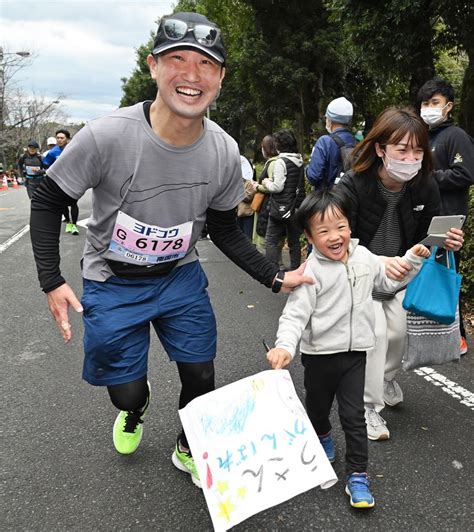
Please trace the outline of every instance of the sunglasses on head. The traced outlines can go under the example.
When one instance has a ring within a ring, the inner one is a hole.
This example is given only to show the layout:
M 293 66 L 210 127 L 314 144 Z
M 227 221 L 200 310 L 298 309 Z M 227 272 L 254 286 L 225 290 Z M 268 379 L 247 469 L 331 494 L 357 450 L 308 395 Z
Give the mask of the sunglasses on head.
M 204 24 L 199 24 L 187 23 L 180 20 L 170 18 L 162 21 L 162 28 L 166 37 L 171 40 L 180 40 L 186 37 L 188 32 L 192 31 L 196 42 L 207 47 L 212 47 L 216 42 L 220 33 L 219 29 L 210 25 Z

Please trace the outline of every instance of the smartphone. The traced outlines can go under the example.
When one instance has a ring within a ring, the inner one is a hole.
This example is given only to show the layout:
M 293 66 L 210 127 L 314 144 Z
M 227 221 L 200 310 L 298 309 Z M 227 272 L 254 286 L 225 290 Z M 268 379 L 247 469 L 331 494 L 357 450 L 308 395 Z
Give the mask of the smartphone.
M 466 215 L 450 215 L 448 216 L 434 216 L 431 221 L 428 230 L 428 236 L 419 243 L 429 246 L 442 246 L 447 236 L 446 232 L 453 228 L 461 229 L 465 221 Z

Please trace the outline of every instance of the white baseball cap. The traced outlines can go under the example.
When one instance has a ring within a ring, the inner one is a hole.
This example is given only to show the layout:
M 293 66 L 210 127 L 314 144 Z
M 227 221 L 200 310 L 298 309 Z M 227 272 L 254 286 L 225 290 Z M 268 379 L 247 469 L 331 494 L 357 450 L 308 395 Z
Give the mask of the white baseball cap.
M 57 143 L 56 138 L 54 137 L 49 137 L 47 140 L 46 144 L 49 146 L 50 145 L 56 145 Z
M 331 120 L 337 123 L 343 124 L 347 124 L 351 122 L 353 115 L 353 104 L 344 97 L 340 97 L 331 101 L 327 107 L 325 116 Z

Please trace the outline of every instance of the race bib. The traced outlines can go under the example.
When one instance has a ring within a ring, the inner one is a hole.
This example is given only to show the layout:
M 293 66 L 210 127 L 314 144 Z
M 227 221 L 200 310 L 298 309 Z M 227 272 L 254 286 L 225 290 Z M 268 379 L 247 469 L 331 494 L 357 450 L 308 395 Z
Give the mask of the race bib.
M 183 258 L 189 249 L 193 225 L 192 221 L 166 228 L 143 223 L 119 210 L 108 251 L 139 264 L 157 264 Z
M 25 172 L 28 177 L 35 177 L 41 174 L 41 167 L 37 166 L 35 166 L 25 165 Z

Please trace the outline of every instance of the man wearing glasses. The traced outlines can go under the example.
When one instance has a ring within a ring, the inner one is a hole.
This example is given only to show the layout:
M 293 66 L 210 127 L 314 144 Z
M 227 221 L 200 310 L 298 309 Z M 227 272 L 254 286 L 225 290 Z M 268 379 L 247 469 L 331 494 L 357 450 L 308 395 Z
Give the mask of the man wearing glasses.
M 49 306 L 66 343 L 72 338 L 67 307 L 83 312 L 85 354 L 83 378 L 92 385 L 107 386 L 112 403 L 120 410 L 113 428 L 115 450 L 124 455 L 135 452 L 142 437 L 144 416 L 150 397 L 147 369 L 151 322 L 171 361 L 176 361 L 182 385 L 179 401 L 179 409 L 195 398 L 214 389 L 214 360 L 216 348 L 216 323 L 207 292 L 207 278 L 200 265 L 195 248 L 205 222 L 214 243 L 250 275 L 273 290 L 288 292 L 302 282 L 313 282 L 302 274 L 304 266 L 293 272 L 282 272 L 260 255 L 237 226 L 236 209 L 243 196 L 239 149 L 235 141 L 216 124 L 203 116 L 216 97 L 225 73 L 225 51 L 219 28 L 205 17 L 194 13 L 176 13 L 160 22 L 152 53 L 146 59 L 158 89 L 156 99 L 115 111 L 112 115 L 89 122 L 75 137 L 64 154 L 50 170 L 32 205 L 32 241 L 41 287 L 47 295 Z M 93 206 L 82 263 L 84 289 L 81 304 L 59 271 L 58 238 L 61 206 L 81 197 L 89 187 L 93 189 Z M 174 465 L 189 474 L 198 487 L 200 482 L 185 434 L 181 430 L 172 458 Z

